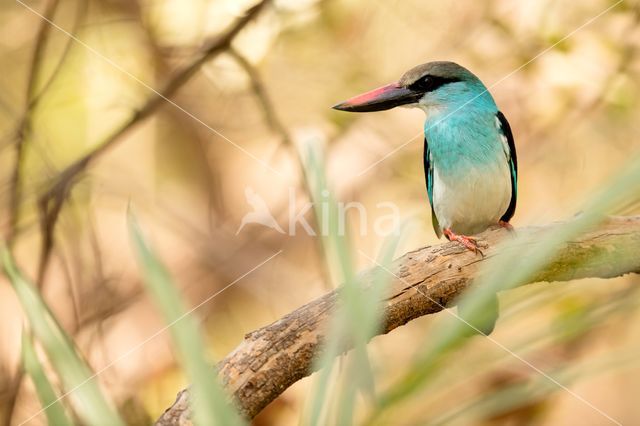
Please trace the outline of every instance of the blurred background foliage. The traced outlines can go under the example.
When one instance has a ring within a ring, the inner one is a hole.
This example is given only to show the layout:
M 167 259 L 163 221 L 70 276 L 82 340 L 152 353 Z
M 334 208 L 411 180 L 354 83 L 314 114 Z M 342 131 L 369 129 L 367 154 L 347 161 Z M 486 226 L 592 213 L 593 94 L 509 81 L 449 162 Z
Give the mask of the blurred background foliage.
M 207 62 L 167 101 L 88 166 L 67 194 L 55 227 L 50 255 L 43 257 L 43 194 L 65 167 L 92 150 L 124 122 L 179 70 L 196 59 L 204 42 L 223 32 L 253 4 L 238 0 L 95 0 L 25 1 L 1 0 L 0 17 L 0 217 L 4 241 L 10 241 L 17 263 L 36 284 L 44 300 L 93 370 L 101 372 L 98 383 L 128 424 L 147 424 L 164 410 L 187 382 L 168 332 L 160 335 L 122 357 L 165 325 L 162 315 L 146 292 L 127 231 L 126 209 L 131 204 L 183 296 L 193 307 L 230 284 L 235 284 L 194 311 L 203 326 L 208 359 L 213 363 L 235 347 L 246 332 L 273 321 L 322 293 L 336 283 L 335 269 L 324 262 L 320 243 L 298 226 L 290 236 L 253 224 L 236 233 L 249 208 L 245 196 L 248 187 L 264 198 L 280 225 L 287 231 L 292 198 L 296 214 L 311 197 L 296 146 L 307 143 L 324 152 L 326 175 L 336 200 L 361 202 L 367 209 L 367 223 L 351 214 L 349 243 L 354 271 L 371 265 L 359 250 L 376 259 L 386 238 L 372 228 L 377 216 L 388 214 L 378 203 L 394 202 L 411 228 L 396 253 L 438 242 L 432 230 L 422 168 L 422 112 L 404 109 L 365 115 L 338 113 L 328 107 L 354 94 L 393 81 L 413 65 L 432 60 L 453 60 L 469 68 L 487 84 L 512 126 L 517 145 L 520 172 L 518 208 L 513 225 L 543 224 L 573 216 L 596 190 L 640 151 L 640 59 L 640 5 L 636 2 L 546 0 L 537 2 L 482 1 L 276 0 L 242 30 L 226 51 Z M 500 294 L 503 312 L 492 337 L 558 379 L 595 406 L 626 425 L 640 422 L 636 401 L 640 388 L 637 339 L 640 335 L 638 277 L 628 276 L 612 280 L 585 279 L 560 286 L 533 285 Z M 574 424 L 605 424 L 609 421 L 588 405 L 557 387 L 486 339 L 475 338 L 445 355 L 436 373 L 416 391 L 384 410 L 366 397 L 354 404 L 356 422 L 415 424 Z M 25 316 L 12 286 L 0 282 L 0 413 L 3 424 L 41 424 L 47 421 L 40 406 L 32 381 L 21 373 L 21 356 L 28 349 L 29 368 L 42 349 L 21 346 Z M 367 346 L 376 390 L 389 389 L 406 379 L 428 346 L 430 333 L 442 323 L 442 314 L 416 320 Z M 309 408 L 313 377 L 295 384 L 255 419 L 255 424 L 297 424 Z M 62 385 L 49 364 L 33 367 L 59 394 Z M 28 7 L 44 15 L 80 41 L 47 24 Z M 621 213 L 638 213 L 637 203 L 630 203 Z M 280 255 L 252 271 L 280 249 Z M 338 367 L 329 380 L 340 380 Z M 305 217 L 313 225 L 314 212 Z

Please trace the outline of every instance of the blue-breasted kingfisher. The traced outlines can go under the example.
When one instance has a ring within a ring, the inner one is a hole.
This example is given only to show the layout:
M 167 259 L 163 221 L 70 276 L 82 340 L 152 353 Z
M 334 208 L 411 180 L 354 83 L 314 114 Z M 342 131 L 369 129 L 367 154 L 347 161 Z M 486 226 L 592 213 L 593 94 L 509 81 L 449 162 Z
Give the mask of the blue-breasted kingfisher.
M 494 225 L 513 229 L 509 223 L 516 210 L 518 170 L 515 144 L 509 123 L 497 106 L 492 96 L 479 78 L 465 68 L 453 62 L 435 61 L 416 66 L 405 73 L 400 80 L 349 99 L 334 106 L 338 110 L 353 112 L 368 112 L 385 110 L 398 106 L 421 108 L 425 113 L 423 162 L 428 198 L 431 206 L 433 227 L 438 237 L 444 236 L 449 240 L 458 242 L 471 251 L 482 254 L 475 239 L 471 235 L 479 233 Z M 495 297 L 493 302 L 478 316 L 473 319 L 473 326 L 486 334 L 492 331 L 498 315 L 498 301 Z M 458 306 L 460 315 L 464 317 L 464 306 Z

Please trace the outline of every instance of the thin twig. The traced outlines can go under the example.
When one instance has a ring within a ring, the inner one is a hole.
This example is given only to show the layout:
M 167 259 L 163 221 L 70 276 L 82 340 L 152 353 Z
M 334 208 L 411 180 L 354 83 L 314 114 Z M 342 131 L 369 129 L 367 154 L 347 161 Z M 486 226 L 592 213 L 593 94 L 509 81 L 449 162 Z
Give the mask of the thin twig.
M 31 130 L 31 121 L 32 113 L 40 98 L 40 95 L 46 91 L 50 82 L 54 80 L 59 68 L 55 69 L 39 93 L 35 92 L 41 72 L 46 43 L 49 37 L 51 27 L 44 19 L 39 26 L 33 53 L 26 90 L 26 108 L 17 130 L 15 142 L 15 163 L 10 179 L 9 202 L 9 222 L 6 240 L 9 245 L 13 244 L 16 232 L 19 213 L 22 200 L 22 173 L 26 141 Z M 2 424 L 10 426 L 15 408 L 19 391 L 21 387 L 25 372 L 20 359 L 15 372 L 6 402 Z M 45 7 L 44 16 L 48 19 L 52 19 L 57 9 L 59 0 L 50 0 Z M 61 64 L 66 54 L 63 54 L 59 62 Z M 67 46 L 71 45 L 70 40 Z
M 42 20 L 36 39 L 29 75 L 26 92 L 26 106 L 21 118 L 19 119 L 17 128 L 12 133 L 12 137 L 16 149 L 14 168 L 12 172 L 10 181 L 8 222 L 7 243 L 11 246 L 19 232 L 18 225 L 20 210 L 23 200 L 23 178 L 24 158 L 28 142 L 32 136 L 32 115 L 43 96 L 49 89 L 59 74 L 73 44 L 71 38 L 67 42 L 55 66 L 44 83 L 40 82 L 42 66 L 47 41 L 52 28 L 46 20 Z M 70 33 L 75 35 L 86 12 L 86 1 L 78 0 L 73 27 Z M 53 19 L 59 3 L 59 0 L 53 0 L 48 3 L 43 16 L 49 20 Z
M 259 72 L 247 59 L 235 49 L 231 48 L 228 52 L 245 71 L 250 80 L 253 91 L 261 106 L 264 113 L 265 119 L 268 125 L 275 133 L 279 134 L 282 142 L 286 147 L 290 149 L 295 158 L 300 178 L 300 184 L 309 199 L 312 200 L 312 189 L 302 160 L 285 125 L 278 115 L 271 98 L 262 80 Z M 314 239 L 323 283 L 326 289 L 329 290 L 333 288 L 331 275 L 324 251 L 321 239 Z M 315 229 L 320 229 L 320 222 L 315 209 L 310 209 L 313 223 L 315 224 Z
M 29 74 L 26 91 L 26 106 L 25 111 L 16 132 L 15 148 L 16 152 L 15 157 L 15 163 L 11 178 L 9 198 L 9 225 L 7 237 L 7 242 L 11 245 L 14 239 L 18 218 L 22 195 L 22 169 L 24 162 L 24 155 L 26 142 L 31 126 L 31 114 L 36 105 L 39 98 L 36 94 L 36 90 L 37 82 L 41 72 L 41 66 L 46 44 L 51 28 L 47 21 L 42 20 L 39 27 L 34 48 Z M 43 15 L 48 19 L 52 19 L 59 4 L 58 0 L 50 0 L 47 4 Z
M 228 49 L 235 36 L 265 8 L 272 0 L 263 0 L 246 12 L 244 16 L 240 18 L 226 32 L 206 43 L 201 55 L 187 66 L 183 68 L 171 79 L 165 85 L 161 90 L 152 94 L 143 105 L 92 150 L 72 163 L 56 176 L 39 200 L 40 222 L 42 237 L 42 244 L 38 276 L 42 277 L 46 272 L 54 242 L 54 231 L 63 203 L 67 199 L 74 184 L 89 165 L 116 144 L 136 126 L 154 113 L 165 100 L 170 98 L 199 70 L 202 65 L 221 53 Z
M 243 69 L 249 78 L 251 83 L 252 89 L 262 108 L 268 126 L 275 132 L 280 135 L 282 141 L 285 146 L 292 147 L 293 143 L 289 133 L 283 122 L 277 114 L 272 100 L 266 89 L 259 72 L 244 56 L 232 47 L 228 52 Z

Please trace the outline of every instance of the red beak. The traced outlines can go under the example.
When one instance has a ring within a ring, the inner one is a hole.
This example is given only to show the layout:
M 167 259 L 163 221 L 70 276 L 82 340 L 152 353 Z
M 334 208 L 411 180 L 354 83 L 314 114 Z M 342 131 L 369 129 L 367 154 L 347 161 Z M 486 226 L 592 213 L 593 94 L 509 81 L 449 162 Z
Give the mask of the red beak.
M 356 96 L 345 101 L 337 104 L 332 107 L 334 109 L 351 112 L 368 112 L 386 110 L 397 106 L 415 103 L 422 97 L 424 93 L 400 86 L 397 82 L 395 82 Z

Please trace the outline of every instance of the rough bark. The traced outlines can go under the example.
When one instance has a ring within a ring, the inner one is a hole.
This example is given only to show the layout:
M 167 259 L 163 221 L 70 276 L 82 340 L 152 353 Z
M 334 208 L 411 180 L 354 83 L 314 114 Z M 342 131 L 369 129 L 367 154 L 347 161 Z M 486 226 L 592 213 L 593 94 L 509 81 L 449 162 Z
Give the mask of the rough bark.
M 312 361 L 323 340 L 330 314 L 338 296 L 335 290 L 308 303 L 269 325 L 247 334 L 239 346 L 217 365 L 221 379 L 229 393 L 233 395 L 240 410 L 248 418 L 252 418 L 291 385 L 312 372 Z M 407 253 L 395 261 L 391 269 L 396 276 L 391 280 L 384 303 L 384 325 L 379 333 L 384 334 L 418 317 L 437 312 L 454 301 L 472 282 L 487 259 L 500 254 L 496 250 L 497 244 L 509 234 L 503 229 L 493 229 L 478 235 L 478 241 L 487 247 L 484 259 L 465 250 L 455 242 L 426 247 Z M 640 216 L 632 217 L 611 217 L 595 229 L 563 245 L 553 260 L 526 283 L 561 281 L 590 277 L 609 278 L 640 271 Z M 179 392 L 176 400 L 157 421 L 157 425 L 190 425 L 188 406 L 188 388 Z M 541 227 L 530 227 L 517 230 L 518 234 L 530 233 L 536 235 L 554 231 L 560 223 Z M 364 290 L 373 277 L 373 269 L 361 275 Z M 513 247 L 525 256 L 531 245 Z

